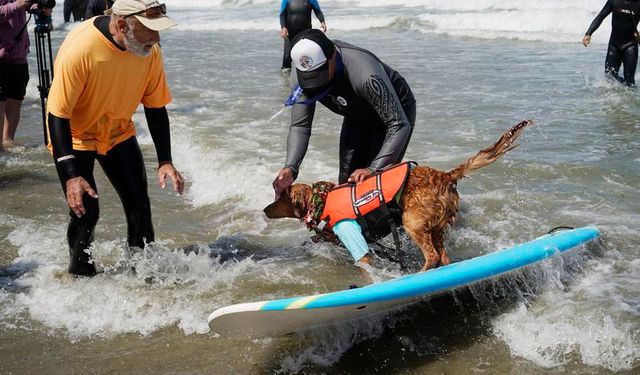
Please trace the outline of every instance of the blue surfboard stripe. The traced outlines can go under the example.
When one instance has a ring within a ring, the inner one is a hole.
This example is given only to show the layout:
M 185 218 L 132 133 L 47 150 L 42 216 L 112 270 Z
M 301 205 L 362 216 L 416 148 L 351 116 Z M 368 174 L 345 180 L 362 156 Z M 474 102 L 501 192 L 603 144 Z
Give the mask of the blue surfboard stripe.
M 474 258 L 469 259 L 425 272 L 410 275 L 360 288 L 341 291 L 315 296 L 298 297 L 269 301 L 262 306 L 261 310 L 286 310 L 292 303 L 298 302 L 305 297 L 311 300 L 303 306 L 296 308 L 308 309 L 358 305 L 391 300 L 411 298 L 424 296 L 466 285 L 526 266 L 541 260 L 565 251 L 587 242 L 599 236 L 599 230 L 593 227 L 584 227 L 576 229 L 545 235 L 529 242 L 499 251 Z

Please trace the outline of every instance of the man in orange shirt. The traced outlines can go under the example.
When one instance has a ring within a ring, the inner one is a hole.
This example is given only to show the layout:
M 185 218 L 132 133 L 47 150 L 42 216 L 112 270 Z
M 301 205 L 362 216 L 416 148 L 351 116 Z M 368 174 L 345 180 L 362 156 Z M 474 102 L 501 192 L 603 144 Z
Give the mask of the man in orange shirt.
M 97 271 L 89 250 L 99 215 L 98 195 L 93 173 L 94 164 L 97 160 L 119 195 L 126 215 L 129 246 L 141 248 L 154 239 L 144 162 L 136 137 L 132 116 L 139 104 L 143 103 L 145 115 L 156 150 L 159 165 L 157 175 L 161 188 L 165 187 L 167 178 L 171 180 L 175 191 L 182 194 L 184 186 L 183 179 L 172 163 L 168 114 L 165 107 L 171 100 L 164 72 L 158 32 L 176 24 L 166 16 L 166 6 L 155 0 L 117 0 L 113 6 L 111 15 L 92 18 L 70 32 L 61 46 L 54 65 L 54 77 L 47 102 L 48 114 L 49 145 L 70 211 L 71 218 L 67 234 L 70 252 L 69 272 L 76 275 L 93 276 Z

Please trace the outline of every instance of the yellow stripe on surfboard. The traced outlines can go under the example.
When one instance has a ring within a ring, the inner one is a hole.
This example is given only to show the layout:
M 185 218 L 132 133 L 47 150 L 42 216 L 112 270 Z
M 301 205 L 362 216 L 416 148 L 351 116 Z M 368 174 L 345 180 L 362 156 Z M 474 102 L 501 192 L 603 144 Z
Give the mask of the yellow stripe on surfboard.
M 321 295 L 316 295 L 304 297 L 297 300 L 293 302 L 286 307 L 286 309 L 304 309 L 308 304 L 325 295 L 326 294 L 319 294 Z

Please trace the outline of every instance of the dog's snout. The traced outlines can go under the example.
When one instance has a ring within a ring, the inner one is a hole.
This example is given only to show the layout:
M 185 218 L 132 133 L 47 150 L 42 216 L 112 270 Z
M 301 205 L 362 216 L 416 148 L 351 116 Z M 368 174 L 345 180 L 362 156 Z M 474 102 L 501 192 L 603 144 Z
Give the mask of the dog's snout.
M 268 218 L 273 218 L 272 216 L 273 208 L 276 202 L 270 204 L 263 209 L 263 211 Z

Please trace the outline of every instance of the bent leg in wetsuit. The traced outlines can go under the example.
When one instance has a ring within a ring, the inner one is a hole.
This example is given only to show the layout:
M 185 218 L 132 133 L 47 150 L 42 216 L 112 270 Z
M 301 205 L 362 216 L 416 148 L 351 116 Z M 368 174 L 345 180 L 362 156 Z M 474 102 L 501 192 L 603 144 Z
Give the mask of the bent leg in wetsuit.
M 293 29 L 289 29 L 289 33 L 287 37 L 283 38 L 284 40 L 284 45 L 282 65 L 281 69 L 291 69 L 291 62 L 292 64 L 291 56 L 292 42 L 297 34 L 302 30 Z
M 98 156 L 99 163 L 121 199 L 127 220 L 127 237 L 129 247 L 144 248 L 145 244 L 155 241 L 151 215 L 151 207 L 147 189 L 147 177 L 142 154 L 136 138 L 132 137 L 117 145 L 104 156 Z
M 638 46 L 637 42 L 631 42 L 619 47 L 618 47 L 611 43 L 609 44 L 605 63 L 605 73 L 606 75 L 616 79 L 627 86 L 635 86 L 635 74 L 638 58 Z M 623 78 L 618 75 L 619 69 L 622 64 L 624 68 Z
M 145 243 L 154 241 L 154 234 L 151 217 L 150 203 L 147 191 L 146 173 L 141 152 L 135 136 L 117 145 L 105 155 L 100 155 L 92 151 L 74 151 L 79 173 L 97 192 L 93 171 L 96 158 L 121 199 L 125 212 L 128 230 L 128 246 L 133 247 L 144 248 Z M 80 219 L 70 210 L 71 218 L 67 233 L 70 255 L 69 273 L 79 275 L 93 275 L 97 272 L 88 249 L 94 238 L 94 230 L 99 217 L 99 201 L 85 194 L 82 199 L 86 212 Z M 66 185 L 63 184 L 63 190 L 66 197 Z
M 346 183 L 352 172 L 357 169 L 369 167 L 380 151 L 387 135 L 387 129 L 378 118 L 367 122 L 361 119 L 353 120 L 345 118 L 341 131 L 340 142 L 340 161 L 339 184 Z M 368 241 L 372 242 L 391 233 L 392 228 L 389 221 L 395 215 L 399 215 L 398 211 L 388 216 L 390 211 L 379 210 L 370 214 L 358 221 L 363 229 L 363 234 Z M 410 107 L 404 109 L 413 130 L 415 123 L 416 109 L 415 103 Z M 402 150 L 396 159 L 391 164 L 401 163 L 411 137 L 411 132 Z
M 357 119 L 359 120 L 349 119 L 345 117 L 341 130 L 339 152 L 340 165 L 339 176 L 339 184 L 346 183 L 353 170 L 369 167 L 377 155 L 381 148 L 387 135 L 387 130 L 379 119 L 369 120 Z M 410 106 L 404 109 L 413 130 L 415 124 L 416 114 L 415 102 Z M 406 150 L 412 134 L 409 134 L 407 141 L 397 159 L 392 164 L 401 162 Z
M 289 36 L 282 39 L 284 39 L 284 46 L 282 64 L 281 69 L 291 69 L 291 62 L 292 64 L 291 56 L 290 52 L 291 54 L 292 43 L 293 37 Z
M 623 59 L 624 75 L 624 79 L 623 83 L 628 86 L 635 86 L 635 75 L 638 59 L 638 44 L 635 42 L 623 49 Z
M 82 202 L 86 212 L 82 217 L 78 217 L 71 209 L 69 212 L 70 220 L 67 232 L 67 237 L 70 256 L 69 273 L 77 275 L 83 275 L 92 276 L 97 272 L 88 249 L 94 238 L 94 229 L 98 221 L 99 215 L 99 206 L 98 199 L 92 197 L 85 193 L 82 197 Z M 96 192 L 98 192 L 93 174 L 94 165 L 97 153 L 93 151 L 74 151 L 76 163 L 77 171 L 80 177 L 84 178 Z M 58 172 L 62 185 L 65 198 L 67 193 L 65 174 L 59 167 Z

